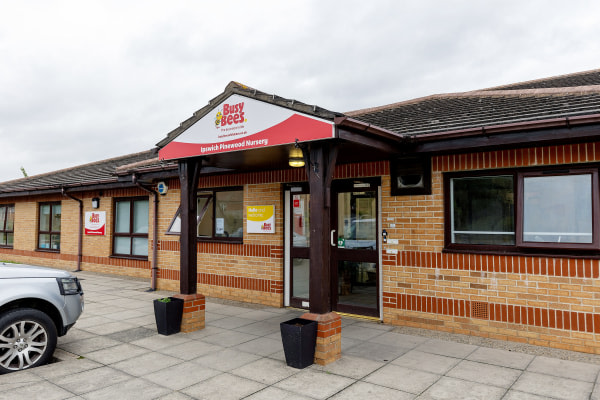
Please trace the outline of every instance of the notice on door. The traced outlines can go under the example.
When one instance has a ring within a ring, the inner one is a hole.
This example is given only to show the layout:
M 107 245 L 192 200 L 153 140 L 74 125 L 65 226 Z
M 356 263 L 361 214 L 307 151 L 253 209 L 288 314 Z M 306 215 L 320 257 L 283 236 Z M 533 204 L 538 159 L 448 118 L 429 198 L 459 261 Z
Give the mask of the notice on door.
M 275 207 L 272 205 L 264 205 L 260 206 L 247 206 L 247 233 L 275 233 L 275 222 L 274 211 Z
M 85 212 L 85 235 L 105 235 L 106 219 L 106 211 L 100 211 L 96 212 Z

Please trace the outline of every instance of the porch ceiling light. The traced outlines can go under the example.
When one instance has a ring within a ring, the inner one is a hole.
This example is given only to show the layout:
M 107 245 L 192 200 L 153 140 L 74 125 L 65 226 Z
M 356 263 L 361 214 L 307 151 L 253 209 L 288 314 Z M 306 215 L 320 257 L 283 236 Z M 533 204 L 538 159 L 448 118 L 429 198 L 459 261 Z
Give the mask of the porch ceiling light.
M 294 147 L 290 150 L 289 157 L 289 165 L 292 167 L 303 167 L 305 164 L 303 153 L 302 149 L 298 146 L 297 142 Z

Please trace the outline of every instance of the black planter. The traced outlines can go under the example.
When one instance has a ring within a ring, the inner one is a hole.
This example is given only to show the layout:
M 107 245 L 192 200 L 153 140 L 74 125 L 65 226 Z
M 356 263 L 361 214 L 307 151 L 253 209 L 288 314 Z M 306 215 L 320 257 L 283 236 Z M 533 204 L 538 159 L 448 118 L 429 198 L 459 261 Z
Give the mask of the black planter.
M 313 365 L 314 359 L 318 322 L 300 318 L 298 318 L 280 323 L 280 327 L 286 362 L 288 366 L 301 369 Z
M 180 332 L 184 301 L 178 298 L 170 297 L 171 301 L 169 302 L 162 302 L 157 299 L 154 302 L 154 309 L 157 328 L 158 333 L 164 335 L 168 335 Z

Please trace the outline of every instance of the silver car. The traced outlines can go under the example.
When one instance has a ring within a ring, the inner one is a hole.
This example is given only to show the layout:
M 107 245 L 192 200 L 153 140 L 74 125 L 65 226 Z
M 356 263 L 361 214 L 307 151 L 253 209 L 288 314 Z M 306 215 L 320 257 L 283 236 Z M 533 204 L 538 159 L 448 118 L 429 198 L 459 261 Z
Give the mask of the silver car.
M 57 337 L 65 335 L 78 319 L 84 309 L 84 297 L 79 279 L 66 271 L 19 264 L 10 264 L 0 263 L 0 374 L 38 366 L 50 362 L 57 343 Z

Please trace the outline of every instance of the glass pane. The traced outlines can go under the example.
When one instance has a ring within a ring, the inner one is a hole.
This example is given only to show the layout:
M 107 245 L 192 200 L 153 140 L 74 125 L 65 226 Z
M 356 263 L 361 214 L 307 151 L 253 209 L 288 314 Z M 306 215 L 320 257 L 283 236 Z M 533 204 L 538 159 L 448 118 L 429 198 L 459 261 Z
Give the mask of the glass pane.
M 11 246 L 13 246 L 14 242 L 14 234 L 12 233 L 7 233 L 6 236 L 6 245 Z
M 228 191 L 226 192 L 216 192 L 215 213 L 215 237 L 243 237 L 243 191 Z
M 181 213 L 177 212 L 175 217 L 172 222 L 170 229 L 167 231 L 170 233 L 180 233 L 181 231 L 181 221 L 180 214 Z
M 134 201 L 134 210 L 133 233 L 148 233 L 149 206 L 149 202 L 146 200 L 139 201 Z
M 142 256 L 147 256 L 148 254 L 148 239 L 146 238 L 133 238 L 133 255 Z
M 309 299 L 309 269 L 310 261 L 307 259 L 294 258 L 292 261 L 292 275 L 293 279 L 292 286 L 292 297 L 302 298 Z
M 4 246 L 7 245 L 7 236 L 4 232 L 0 231 L 0 246 Z
M 131 238 L 127 237 L 115 237 L 114 252 L 116 254 L 130 254 L 130 252 Z
M 308 247 L 310 242 L 309 206 L 309 202 L 310 194 L 295 194 L 292 199 L 293 203 L 293 215 L 292 219 L 293 229 L 293 247 Z
M 346 305 L 360 306 L 373 308 L 377 308 L 377 272 L 375 263 L 363 262 L 340 261 L 338 265 L 338 303 Z
M 60 232 L 61 230 L 61 205 L 53 205 L 52 208 L 52 223 L 51 228 L 52 232 Z
M 1 206 L 0 207 L 0 230 L 4 230 L 5 229 L 6 213 L 7 207 Z
M 48 234 L 40 234 L 39 236 L 38 243 L 38 247 L 41 249 L 50 249 L 50 235 Z
M 51 237 L 51 249 L 56 250 L 60 250 L 60 235 L 58 234 L 52 234 Z
M 14 230 L 14 222 L 15 208 L 16 207 L 12 206 L 11 207 L 7 207 L 6 218 L 6 231 L 10 231 Z
M 41 205 L 40 207 L 39 228 L 40 231 L 49 231 L 50 229 L 50 218 L 51 206 L 49 205 Z M 41 245 L 40 248 L 42 248 Z
M 529 177 L 524 177 L 523 202 L 523 240 L 531 242 L 576 243 L 592 243 L 592 174 L 587 174 L 576 175 Z
M 514 189 L 512 176 L 490 176 L 482 177 L 455 178 L 451 180 L 451 243 L 472 244 L 507 245 L 515 245 L 514 210 Z
M 130 231 L 129 227 L 130 221 L 130 201 L 120 201 L 116 203 L 115 232 L 122 233 L 129 233 Z M 129 253 L 129 251 L 126 252 Z
M 198 194 L 197 205 L 198 220 L 197 235 L 199 236 L 212 237 L 213 219 L 213 209 L 212 192 L 207 194 Z
M 376 207 L 376 192 L 349 192 L 347 193 L 339 193 L 338 198 L 338 247 L 349 249 L 371 249 L 375 250 L 377 247 L 377 230 Z

